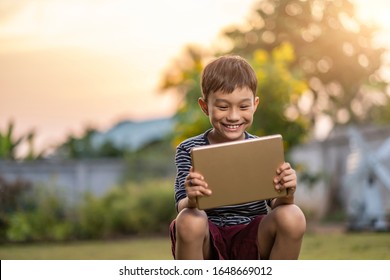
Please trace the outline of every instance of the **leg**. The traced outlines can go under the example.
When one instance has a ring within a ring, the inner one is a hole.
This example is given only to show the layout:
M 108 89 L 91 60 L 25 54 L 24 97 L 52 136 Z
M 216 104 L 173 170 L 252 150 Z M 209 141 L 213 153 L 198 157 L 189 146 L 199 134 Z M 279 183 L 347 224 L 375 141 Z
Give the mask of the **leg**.
M 206 213 L 197 209 L 191 209 L 187 208 L 182 210 L 179 214 L 176 219 L 176 247 L 175 249 L 176 259 L 190 259 L 194 260 L 199 259 L 210 259 L 211 255 L 210 238 L 208 223 L 208 219 Z
M 258 235 L 258 240 L 260 255 L 261 259 L 298 259 L 301 247 L 302 240 L 306 229 L 306 221 L 304 215 L 299 207 L 293 204 L 288 205 L 283 205 L 279 206 L 273 210 L 265 217 L 263 219 L 259 226 Z

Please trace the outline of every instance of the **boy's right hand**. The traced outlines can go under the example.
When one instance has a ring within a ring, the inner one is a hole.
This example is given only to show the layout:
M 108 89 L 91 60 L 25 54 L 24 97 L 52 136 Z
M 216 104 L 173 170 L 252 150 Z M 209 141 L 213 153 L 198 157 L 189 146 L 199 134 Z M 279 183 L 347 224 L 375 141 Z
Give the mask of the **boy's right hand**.
M 193 167 L 191 167 L 190 171 L 187 177 L 186 176 L 185 187 L 186 191 L 188 200 L 188 208 L 196 208 L 197 206 L 197 197 L 208 196 L 210 196 L 212 193 L 210 189 L 208 189 L 208 185 L 203 176 L 200 174 L 194 171 Z

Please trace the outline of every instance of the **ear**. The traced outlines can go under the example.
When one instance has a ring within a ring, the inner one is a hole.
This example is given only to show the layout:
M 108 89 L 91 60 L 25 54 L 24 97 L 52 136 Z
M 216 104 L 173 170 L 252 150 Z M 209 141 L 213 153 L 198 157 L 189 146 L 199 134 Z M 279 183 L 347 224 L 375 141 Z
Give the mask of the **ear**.
M 259 106 L 260 101 L 258 96 L 255 96 L 254 103 L 254 110 L 256 111 L 258 104 Z
M 203 98 L 199 98 L 198 101 L 198 103 L 203 112 L 208 116 L 209 115 L 208 111 L 208 107 L 207 103 Z

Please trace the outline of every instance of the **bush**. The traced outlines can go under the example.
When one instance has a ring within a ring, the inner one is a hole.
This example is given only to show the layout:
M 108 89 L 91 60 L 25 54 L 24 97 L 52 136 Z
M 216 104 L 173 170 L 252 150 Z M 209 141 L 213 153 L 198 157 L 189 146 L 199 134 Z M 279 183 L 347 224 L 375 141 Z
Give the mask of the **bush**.
M 6 181 L 3 177 L 0 176 L 0 241 L 3 241 L 7 239 L 6 232 L 10 222 L 9 217 L 10 213 L 13 213 L 20 210 L 24 208 L 23 202 L 23 198 L 22 200 L 23 195 L 31 189 L 31 183 L 21 180 L 17 180 L 13 182 Z
M 160 180 L 145 182 L 141 185 L 137 185 L 133 183 L 111 189 L 103 198 L 98 198 L 88 195 L 80 211 L 80 226 L 82 234 L 86 237 L 108 237 L 120 235 L 155 233 L 160 233 L 168 230 L 168 226 L 175 214 L 173 192 L 171 182 Z
M 133 212 L 134 213 L 133 228 L 137 233 L 160 232 L 167 230 L 167 227 L 174 216 L 174 199 L 170 188 L 159 187 L 150 185 L 145 187 L 143 191 L 137 194 Z
M 19 200 L 24 202 L 17 209 L 6 214 L 7 223 L 4 227 L 4 238 L 8 241 L 15 242 L 38 241 L 62 241 L 74 239 L 86 239 L 107 238 L 137 234 L 146 234 L 167 233 L 169 224 L 175 215 L 173 189 L 171 180 L 154 180 L 141 183 L 127 183 L 126 185 L 113 187 L 103 197 L 97 197 L 87 193 L 79 205 L 70 207 L 66 202 L 65 197 L 47 188 L 38 188 L 20 195 Z
M 73 233 L 72 220 L 70 215 L 71 211 L 67 206 L 64 197 L 60 196 L 59 194 L 42 187 L 38 187 L 33 191 L 29 191 L 28 196 L 23 195 L 20 200 L 23 201 L 23 206 L 17 211 L 13 212 L 8 215 L 8 227 L 6 232 L 6 236 L 9 241 L 59 241 L 68 239 Z

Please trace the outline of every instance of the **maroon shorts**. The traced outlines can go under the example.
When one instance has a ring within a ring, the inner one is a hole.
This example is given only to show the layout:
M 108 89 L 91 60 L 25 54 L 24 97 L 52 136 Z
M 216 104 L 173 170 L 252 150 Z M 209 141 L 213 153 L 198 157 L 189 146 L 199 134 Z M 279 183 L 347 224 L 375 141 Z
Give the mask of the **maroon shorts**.
M 258 248 L 257 234 L 259 224 L 265 215 L 260 215 L 246 225 L 238 225 L 221 227 L 214 224 L 213 222 L 209 221 L 209 229 L 210 233 L 212 250 L 214 259 L 225 260 L 245 260 L 260 259 L 260 254 Z M 170 226 L 170 234 L 172 246 L 172 254 L 175 259 L 175 246 L 176 242 L 175 225 L 175 219 Z

